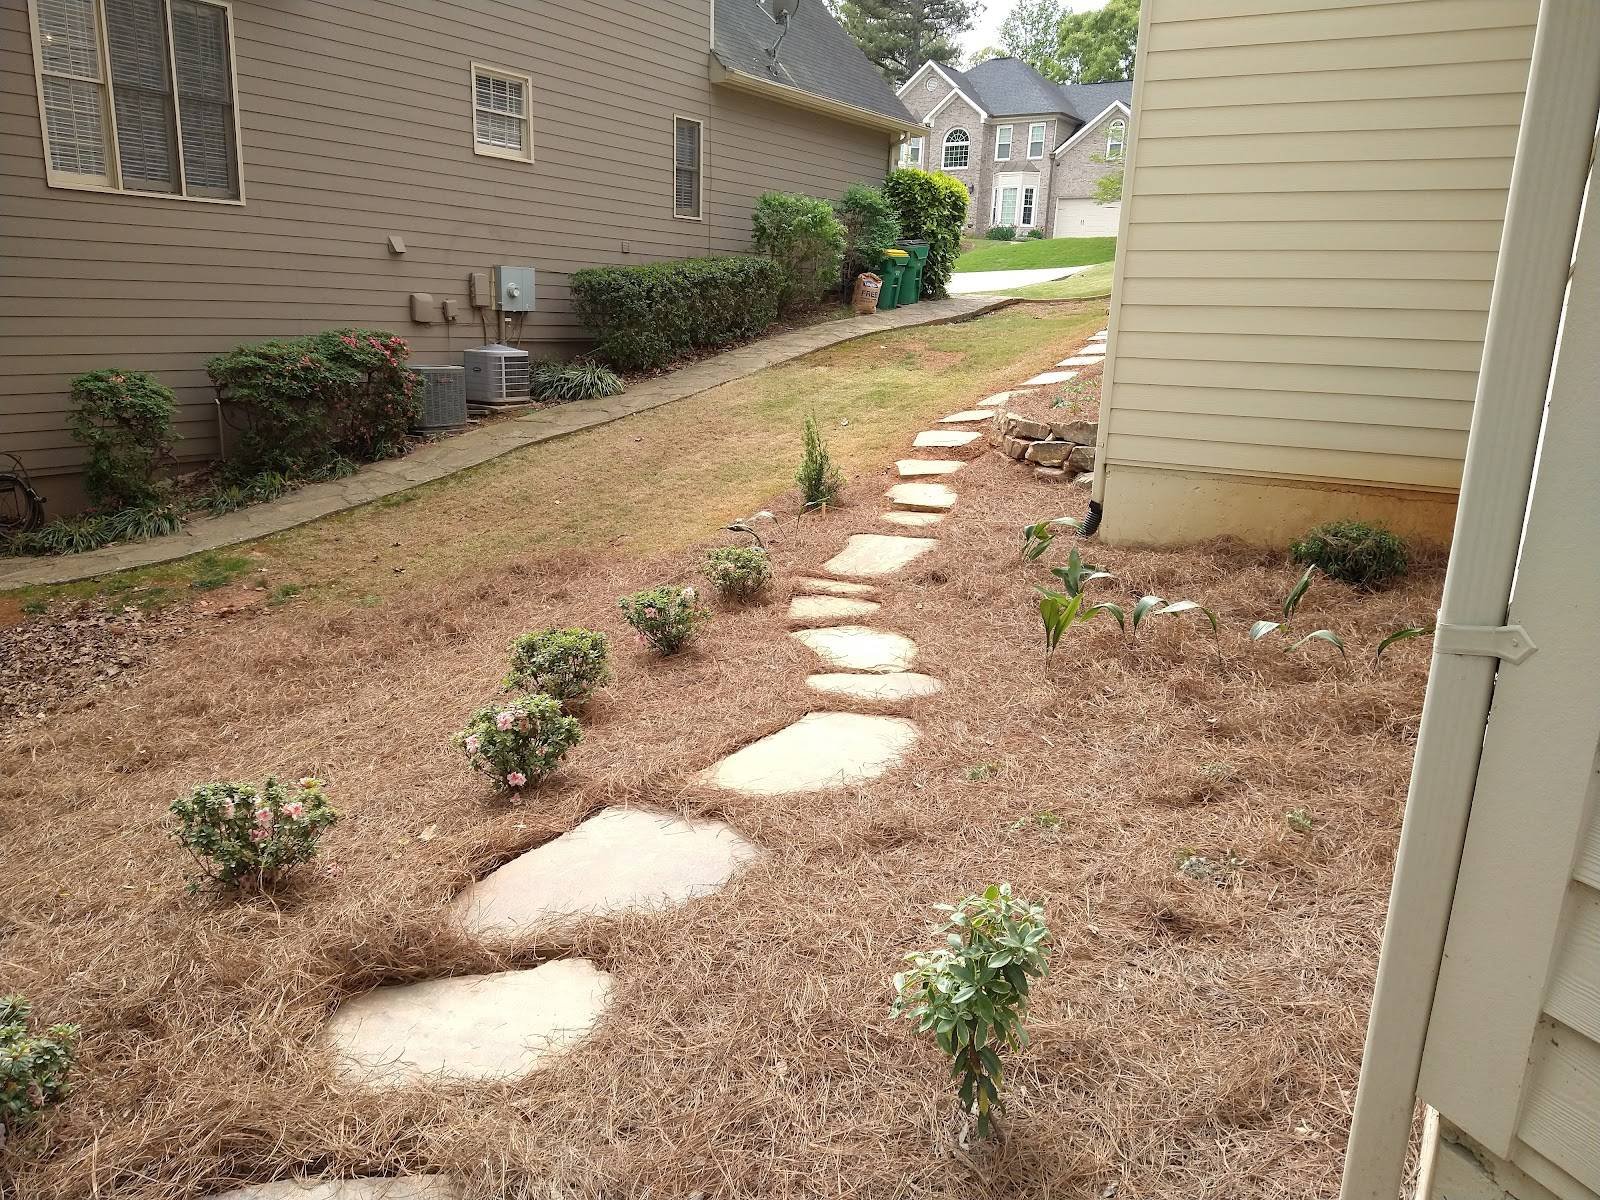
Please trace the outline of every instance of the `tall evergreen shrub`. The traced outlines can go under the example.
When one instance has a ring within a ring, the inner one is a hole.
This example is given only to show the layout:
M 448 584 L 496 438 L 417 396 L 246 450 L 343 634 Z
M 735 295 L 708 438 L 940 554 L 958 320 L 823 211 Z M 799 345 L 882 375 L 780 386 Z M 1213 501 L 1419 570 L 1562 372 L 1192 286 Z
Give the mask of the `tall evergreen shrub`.
M 927 298 L 944 298 L 960 248 L 961 233 L 967 218 L 968 195 L 964 184 L 948 175 L 911 168 L 900 168 L 890 173 L 885 182 L 884 193 L 896 210 L 904 238 L 924 240 L 930 243 L 930 253 L 923 272 L 922 295 Z

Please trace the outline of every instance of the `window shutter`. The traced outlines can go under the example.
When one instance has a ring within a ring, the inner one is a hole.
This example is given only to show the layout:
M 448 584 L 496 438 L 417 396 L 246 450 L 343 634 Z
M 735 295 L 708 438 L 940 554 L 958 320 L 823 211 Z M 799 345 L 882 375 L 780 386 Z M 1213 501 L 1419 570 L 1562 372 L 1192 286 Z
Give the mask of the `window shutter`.
M 105 176 L 108 172 L 103 89 L 93 0 L 38 0 L 39 46 L 45 125 L 51 169 L 67 173 L 88 176 Z
M 675 179 L 675 213 L 680 216 L 700 217 L 701 127 L 697 122 L 679 119 L 676 126 Z
M 171 21 L 179 103 L 179 126 L 183 153 L 185 182 L 190 193 L 237 199 L 239 192 L 235 171 L 235 142 L 230 61 L 226 11 L 215 6 L 190 0 L 171 0 Z
M 169 193 L 178 190 L 173 103 L 169 77 L 166 19 L 161 0 L 104 0 L 111 76 L 113 83 L 118 158 L 124 187 Z

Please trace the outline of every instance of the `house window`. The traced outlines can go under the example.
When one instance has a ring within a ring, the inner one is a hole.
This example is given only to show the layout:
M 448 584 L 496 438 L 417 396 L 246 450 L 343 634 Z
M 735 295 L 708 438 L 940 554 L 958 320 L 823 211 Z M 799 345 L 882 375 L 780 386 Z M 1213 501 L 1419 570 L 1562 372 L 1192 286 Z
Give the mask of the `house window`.
M 531 127 L 531 76 L 473 64 L 474 150 L 480 155 L 532 162 L 534 157 Z
M 937 92 L 939 88 L 939 80 L 931 74 L 925 83 L 925 91 L 930 94 Z
M 995 157 L 996 161 L 1006 161 L 1010 159 L 1011 153 L 1013 126 L 1009 125 L 1000 125 L 997 130 Z
M 242 200 L 230 8 L 214 0 L 33 0 L 30 4 L 48 183 L 54 186 L 168 195 L 181 198 L 230 201 Z
M 1033 227 L 1037 191 L 1036 186 L 1015 182 L 1016 176 L 1002 176 L 1000 184 L 993 190 L 991 210 L 991 225 Z
M 1034 217 L 1036 190 L 1033 186 L 1023 187 L 1019 224 L 1025 227 L 1032 227 L 1034 223 Z
M 697 120 L 676 116 L 675 124 L 674 215 L 679 218 L 697 220 L 702 217 L 703 175 L 703 123 Z
M 1029 136 L 1027 156 L 1031 160 L 1041 159 L 1045 154 L 1046 131 L 1046 122 L 1036 122 L 1029 125 Z
M 924 137 L 918 136 L 902 141 L 900 149 L 900 167 L 921 167 L 924 144 Z
M 1108 128 L 1106 155 L 1108 161 L 1121 159 L 1124 155 L 1126 134 L 1126 121 L 1120 118 L 1111 122 Z
M 966 169 L 969 164 L 970 140 L 968 133 L 964 129 L 956 128 L 948 132 L 944 140 L 942 165 L 944 170 L 955 170 Z

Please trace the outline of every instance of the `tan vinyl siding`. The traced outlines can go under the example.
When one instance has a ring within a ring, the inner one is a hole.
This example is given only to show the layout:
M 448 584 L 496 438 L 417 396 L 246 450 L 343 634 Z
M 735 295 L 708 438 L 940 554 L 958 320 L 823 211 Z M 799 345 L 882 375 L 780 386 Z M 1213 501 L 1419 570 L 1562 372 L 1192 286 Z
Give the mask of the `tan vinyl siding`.
M 107 364 L 154 371 L 180 394 L 184 459 L 200 461 L 215 451 L 215 416 L 203 362 L 236 343 L 354 323 L 388 328 L 411 339 L 421 362 L 441 362 L 486 339 L 479 317 L 466 305 L 468 275 L 500 263 L 527 263 L 539 269 L 538 310 L 524 323 L 524 344 L 538 355 L 570 349 L 585 336 L 571 314 L 565 275 L 582 267 L 748 250 L 750 204 L 769 188 L 836 197 L 850 181 L 881 179 L 889 156 L 890 135 L 715 87 L 707 79 L 711 0 L 672 0 L 645 6 L 614 0 L 557 0 L 530 6 L 505 0 L 349 0 L 339 5 L 240 0 L 233 7 L 245 204 L 238 207 L 46 187 L 26 0 L 0 0 L 0 356 L 0 449 L 19 453 L 35 476 L 70 473 L 81 461 L 62 421 L 70 375 Z M 474 154 L 471 65 L 531 75 L 533 164 Z M 673 114 L 704 121 L 705 221 L 684 222 L 673 216 Z M 464 317 L 454 325 L 413 326 L 407 298 L 417 290 L 461 302 Z M 55 509 L 64 507 L 72 489 L 45 478 Z M 388 253 L 389 234 L 405 239 L 404 257 Z
M 1118 465 L 1448 494 L 1458 487 L 1531 48 L 1536 0 L 1145 0 L 1147 27 L 1141 47 L 1106 408 L 1107 526 L 1114 529 Z

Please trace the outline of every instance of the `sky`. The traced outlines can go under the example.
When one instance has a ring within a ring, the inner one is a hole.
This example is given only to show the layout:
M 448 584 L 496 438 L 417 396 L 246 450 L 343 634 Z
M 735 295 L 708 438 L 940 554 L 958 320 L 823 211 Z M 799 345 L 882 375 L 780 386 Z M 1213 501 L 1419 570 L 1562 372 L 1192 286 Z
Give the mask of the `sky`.
M 996 43 L 998 28 L 1013 6 L 1015 0 L 986 0 L 985 9 L 974 28 L 960 39 L 964 62 L 969 61 L 972 54 L 983 47 Z M 1073 0 L 1071 7 L 1076 11 L 1102 8 L 1107 0 Z

